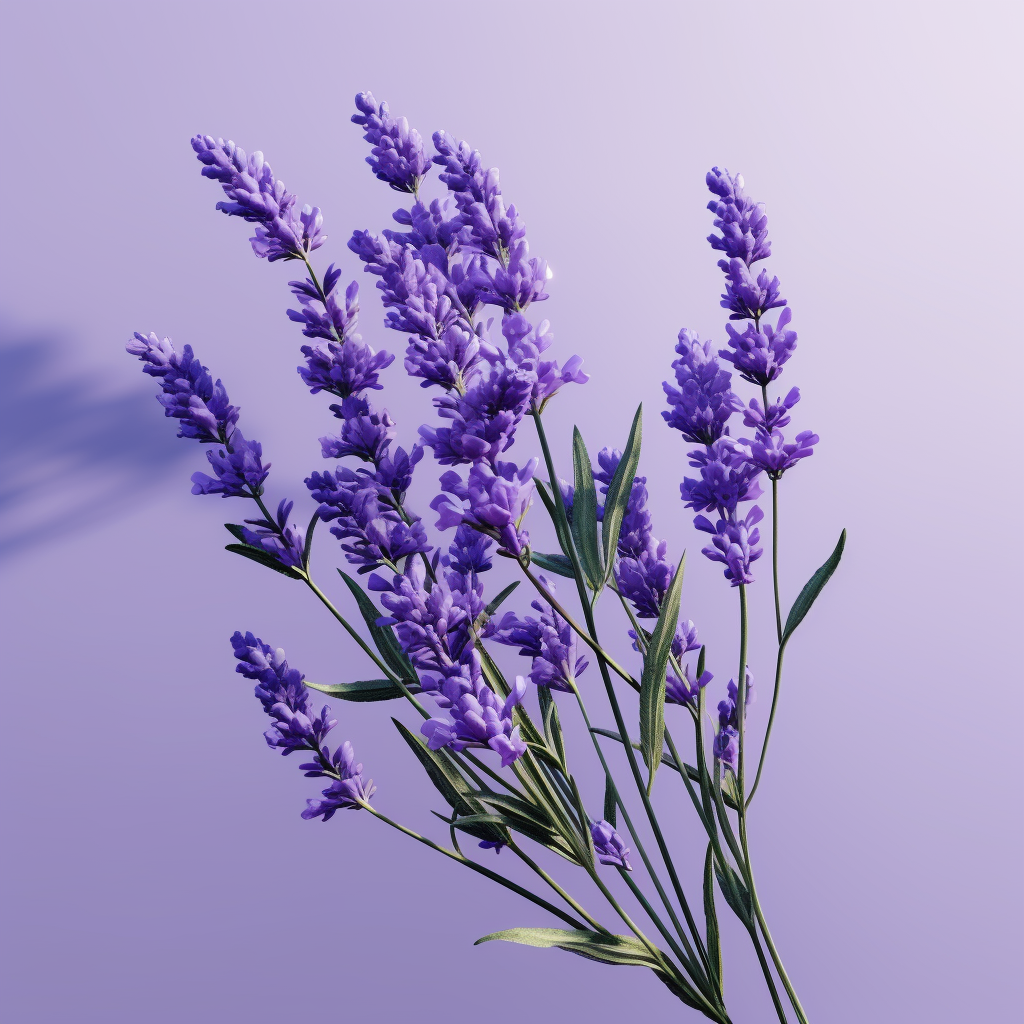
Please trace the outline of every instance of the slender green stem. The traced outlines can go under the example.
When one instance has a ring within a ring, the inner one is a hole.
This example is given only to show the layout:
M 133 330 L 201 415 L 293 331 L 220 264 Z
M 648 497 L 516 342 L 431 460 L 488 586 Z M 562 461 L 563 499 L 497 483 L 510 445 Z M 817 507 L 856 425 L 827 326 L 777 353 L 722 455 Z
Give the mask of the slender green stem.
M 771 969 L 766 959 L 756 928 L 750 928 L 749 932 L 764 976 L 766 980 L 775 1009 L 781 1024 L 788 1024 L 787 1017 L 784 1006 L 780 998 L 775 981 L 771 973 Z
M 551 913 L 575 929 L 583 929 L 583 923 L 549 902 L 501 875 L 466 857 L 462 854 L 444 847 L 391 819 L 379 811 L 366 801 L 360 801 L 360 806 L 388 825 L 428 847 L 486 877 L 498 883 Z
M 594 918 L 542 868 L 534 861 L 513 841 L 509 845 L 510 849 L 547 884 L 595 930 L 603 934 L 609 935 L 613 934 Z
M 777 642 L 781 644 L 783 636 L 779 587 L 778 558 L 778 479 L 774 474 L 771 478 L 772 488 L 772 562 L 775 614 L 777 630 Z M 767 416 L 769 404 L 766 384 L 761 386 L 764 411 Z
M 744 798 L 745 758 L 745 730 L 747 687 L 747 662 L 748 622 L 746 586 L 740 583 L 739 589 L 740 617 L 740 642 L 739 665 L 737 679 L 736 713 L 738 738 L 738 753 L 736 778 L 737 784 L 737 802 L 742 805 Z
M 746 799 L 746 803 L 749 808 L 760 782 L 772 730 L 779 702 L 783 661 L 786 645 L 784 641 L 778 648 L 776 669 L 770 713 L 763 742 L 754 783 Z

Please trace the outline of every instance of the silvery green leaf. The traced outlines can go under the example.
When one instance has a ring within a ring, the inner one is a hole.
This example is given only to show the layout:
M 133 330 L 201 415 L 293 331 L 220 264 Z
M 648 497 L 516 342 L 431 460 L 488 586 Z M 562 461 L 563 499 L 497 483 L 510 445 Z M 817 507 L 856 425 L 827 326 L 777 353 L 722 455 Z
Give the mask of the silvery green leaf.
M 397 675 L 406 680 L 416 679 L 417 675 L 412 664 L 398 643 L 391 626 L 379 626 L 376 621 L 384 615 L 374 604 L 362 588 L 349 576 L 339 568 L 340 574 L 354 597 L 376 647 L 381 656 L 387 664 Z
M 614 564 L 621 525 L 630 497 L 633 483 L 639 463 L 642 434 L 642 405 L 637 408 L 626 446 L 608 488 L 602 522 L 602 541 L 606 574 L 610 574 Z
M 504 602 L 514 591 L 519 585 L 521 581 L 516 580 L 503 589 L 485 608 L 485 615 L 488 617 L 492 616 Z
M 398 684 L 388 679 L 376 679 L 372 680 L 363 680 L 345 684 L 318 684 L 306 680 L 305 685 L 335 698 L 355 702 L 374 702 L 390 700 L 403 697 L 403 691 Z M 421 693 L 421 688 L 418 682 L 408 681 L 406 685 L 410 693 Z
M 729 865 L 725 865 L 724 870 L 716 864 L 714 868 L 720 888 L 727 903 L 741 921 L 749 928 L 753 927 L 753 912 L 749 893 L 743 881 Z
M 575 930 L 548 928 L 511 928 L 484 936 L 476 941 L 475 945 L 494 940 L 506 941 L 541 948 L 559 948 L 606 964 L 645 966 L 661 970 L 661 964 L 653 958 L 645 946 L 632 936 L 615 935 L 585 930 Z
M 239 554 L 264 566 L 274 570 L 292 579 L 303 579 L 304 575 L 301 571 L 291 566 L 284 565 L 264 550 L 247 544 L 228 544 L 225 549 L 231 552 Z
M 567 556 L 559 554 L 548 554 L 531 552 L 531 562 L 546 571 L 568 578 L 574 578 L 575 575 L 571 561 Z
M 574 483 L 575 491 L 573 503 L 572 533 L 581 564 L 592 590 L 599 591 L 605 582 L 600 548 L 597 541 L 596 494 L 591 461 L 579 429 L 574 427 L 573 445 Z
M 723 971 L 719 928 L 714 895 L 714 870 L 712 846 L 709 842 L 705 861 L 703 887 L 704 910 L 706 924 L 708 957 L 715 975 L 715 983 L 720 995 L 724 994 L 723 985 Z
M 604 820 L 608 822 L 613 828 L 617 826 L 617 803 L 615 791 L 610 779 L 606 778 L 604 800 L 603 814 Z
M 540 479 L 535 478 L 534 482 L 536 490 L 542 501 L 555 528 L 557 538 L 563 553 L 568 555 L 572 546 L 572 538 L 562 517 L 562 509 L 556 506 L 556 501 L 561 501 L 561 496 L 556 497 Z
M 651 636 L 645 656 L 640 693 L 640 749 L 649 771 L 648 793 L 652 789 L 655 776 L 663 756 L 664 740 L 664 710 L 667 666 L 678 623 L 681 589 L 686 557 L 684 553 L 663 602 L 660 615 Z
M 838 566 L 844 550 L 846 538 L 846 530 L 844 529 L 834 550 L 827 560 L 813 575 L 801 591 L 793 605 L 788 616 L 783 633 L 782 642 L 785 643 L 803 620 L 814 602 Z

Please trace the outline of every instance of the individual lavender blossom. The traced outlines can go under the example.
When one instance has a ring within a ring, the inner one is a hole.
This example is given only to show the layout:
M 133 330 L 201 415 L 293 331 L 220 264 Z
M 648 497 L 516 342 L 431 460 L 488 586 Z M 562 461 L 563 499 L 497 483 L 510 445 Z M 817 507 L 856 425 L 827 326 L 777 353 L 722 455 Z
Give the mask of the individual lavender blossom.
M 373 148 L 370 156 L 366 158 L 376 176 L 396 190 L 412 193 L 416 192 L 431 163 L 418 132 L 410 128 L 405 118 L 393 118 L 385 101 L 378 103 L 370 92 L 356 94 L 355 103 L 359 113 L 352 115 L 351 120 L 365 128 L 364 138 Z
M 314 473 L 304 481 L 313 498 L 319 502 L 318 515 L 323 522 L 334 522 L 330 532 L 341 541 L 347 560 L 360 567 L 359 572 L 364 573 L 384 565 L 395 569 L 403 558 L 429 553 L 431 549 L 422 524 L 419 520 L 406 523 L 394 508 L 383 506 L 379 486 L 373 476 L 341 467 L 334 473 Z
M 768 310 L 787 305 L 787 300 L 781 297 L 779 279 L 775 277 L 769 279 L 767 271 L 762 270 L 755 279 L 747 263 L 741 258 L 735 257 L 728 261 L 722 260 L 717 264 L 726 276 L 726 289 L 721 298 L 721 306 L 730 311 L 730 320 L 749 319 L 757 320 Z
M 332 263 L 324 275 L 322 291 L 312 278 L 290 281 L 288 286 L 300 303 L 301 310 L 287 310 L 289 319 L 302 325 L 302 332 L 306 337 L 343 342 L 353 337 L 359 309 L 358 296 L 358 283 L 354 281 L 346 288 L 343 301 L 339 296 L 337 286 L 342 272 Z
M 756 398 L 750 400 L 749 405 L 744 411 L 743 421 L 745 426 L 769 433 L 788 425 L 791 419 L 789 414 L 792 409 L 800 400 L 800 390 L 794 386 L 784 398 L 780 398 L 763 409 L 761 404 Z
M 695 516 L 694 525 L 698 530 L 711 534 L 711 544 L 703 548 L 702 552 L 711 560 L 725 564 L 724 575 L 733 587 L 754 583 L 750 570 L 751 563 L 761 557 L 762 549 L 757 547 L 760 537 L 756 524 L 764 517 L 758 506 L 753 506 L 744 518 L 719 519 L 714 525 L 703 515 Z
M 284 567 L 299 570 L 304 569 L 304 539 L 295 526 L 287 523 L 293 507 L 293 501 L 281 500 L 274 519 L 253 519 L 244 521 L 254 530 L 242 528 L 241 533 L 245 543 L 262 551 L 273 558 L 275 562 Z
M 726 425 L 733 412 L 743 409 L 742 402 L 731 390 L 731 374 L 721 368 L 717 358 L 711 354 L 711 341 L 701 342 L 697 333 L 684 328 L 679 333 L 675 349 L 679 357 L 672 364 L 678 387 L 662 382 L 670 408 L 661 413 L 669 426 L 680 431 L 686 441 L 708 445 L 713 444 L 726 432 Z
M 666 702 L 684 705 L 690 704 L 696 700 L 701 690 L 705 688 L 714 678 L 714 674 L 706 670 L 691 680 L 689 665 L 684 665 L 681 677 L 670 669 L 666 677 Z
M 162 394 L 156 396 L 165 410 L 165 415 L 179 420 L 179 437 L 195 439 L 204 443 L 226 443 L 234 431 L 240 410 L 231 405 L 221 380 L 214 382 L 207 368 L 195 357 L 191 346 L 186 345 L 180 354 L 175 351 L 169 339 L 159 339 L 153 332 L 146 336 L 136 332 L 133 340 L 126 345 L 126 350 L 144 362 L 143 372 L 161 379 Z
M 538 686 L 546 686 L 553 690 L 573 692 L 576 678 L 588 667 L 588 660 L 578 652 L 576 636 L 569 623 L 560 616 L 549 603 L 538 600 L 531 602 L 531 607 L 539 613 L 539 617 L 527 616 L 521 619 L 513 612 L 509 612 L 495 625 L 492 637 L 496 642 L 520 648 L 519 655 L 533 658 L 530 674 L 531 681 Z M 554 593 L 555 587 L 543 574 L 540 579 L 549 593 Z
M 760 329 L 749 323 L 741 334 L 730 324 L 726 325 L 729 347 L 718 351 L 721 358 L 732 363 L 742 378 L 754 384 L 764 387 L 781 374 L 783 366 L 793 354 L 797 343 L 797 333 L 787 327 L 793 316 L 788 308 L 782 312 L 775 328 L 765 323 Z
M 714 756 L 727 768 L 735 773 L 738 769 L 739 737 L 739 721 L 737 713 L 737 702 L 738 694 L 735 680 L 730 679 L 727 685 L 727 698 L 720 702 L 718 706 L 719 728 L 713 744 Z M 752 674 L 747 666 L 744 705 L 744 717 L 746 710 L 756 700 Z
M 431 507 L 440 514 L 436 526 L 444 530 L 464 523 L 496 540 L 503 553 L 518 558 L 529 547 L 529 534 L 520 526 L 532 502 L 532 477 L 538 461 L 534 459 L 521 469 L 508 462 L 496 462 L 493 467 L 485 463 L 478 463 L 471 468 L 466 482 L 453 470 L 441 476 L 442 493 L 431 502 Z
M 632 870 L 629 860 L 630 849 L 626 845 L 621 837 L 611 824 L 602 819 L 590 822 L 591 835 L 598 860 L 603 864 L 617 867 L 628 871 Z
M 490 748 L 500 755 L 502 768 L 509 766 L 526 751 L 526 744 L 519 735 L 519 727 L 513 723 L 513 710 L 526 693 L 527 685 L 523 676 L 518 676 L 508 697 L 503 701 L 483 680 L 476 656 L 448 670 L 440 679 L 423 678 L 424 690 L 432 690 L 439 705 L 450 712 L 450 719 L 433 718 L 423 723 L 421 730 L 433 751 L 447 746 L 458 752 L 472 746 Z
M 224 497 L 257 497 L 263 494 L 263 485 L 271 467 L 262 463 L 262 445 L 257 441 L 248 441 L 237 428 L 232 434 L 230 445 L 219 450 L 211 449 L 206 454 L 215 474 L 214 478 L 198 471 L 192 475 L 192 494 L 220 494 Z
M 739 258 L 747 266 L 772 254 L 767 234 L 767 221 L 762 204 L 755 203 L 743 190 L 744 182 L 741 175 L 731 175 L 728 170 L 715 167 L 705 176 L 708 189 L 719 198 L 708 203 L 708 207 L 715 215 L 714 226 L 721 234 L 708 236 L 708 240 L 713 248 L 723 252 L 729 258 Z
M 589 375 L 582 371 L 582 357 L 573 354 L 563 366 L 554 360 L 545 360 L 540 357 L 552 344 L 553 337 L 549 330 L 549 322 L 545 319 L 535 326 L 520 313 L 516 312 L 503 317 L 502 333 L 505 338 L 510 359 L 520 371 L 527 373 L 535 379 L 531 397 L 533 407 L 541 412 L 549 400 L 567 383 L 585 384 L 589 379 Z
M 250 241 L 255 254 L 270 261 L 305 258 L 327 240 L 322 231 L 322 218 L 319 208 L 304 206 L 297 212 L 295 208 L 297 200 L 274 175 L 259 151 L 248 156 L 232 142 L 209 136 L 197 135 L 191 140 L 193 149 L 203 166 L 202 174 L 220 182 L 229 202 L 218 202 L 217 209 L 231 216 L 238 216 L 257 225 L 255 235 Z

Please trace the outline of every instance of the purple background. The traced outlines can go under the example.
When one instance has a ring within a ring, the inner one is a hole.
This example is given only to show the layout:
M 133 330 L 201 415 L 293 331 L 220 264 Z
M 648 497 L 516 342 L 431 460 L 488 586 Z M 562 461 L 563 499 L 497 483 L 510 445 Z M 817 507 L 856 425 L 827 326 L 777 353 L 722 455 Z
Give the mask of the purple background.
M 474 5 L 471 14 L 443 4 L 6 4 L 3 16 L 4 241 L 2 255 L 4 712 L 4 997 L 10 1021 L 178 1022 L 494 1017 L 692 1019 L 646 972 L 601 967 L 561 953 L 471 942 L 495 928 L 544 923 L 541 913 L 357 814 L 306 824 L 297 813 L 316 785 L 263 747 L 260 708 L 233 669 L 226 637 L 241 626 L 282 645 L 311 679 L 356 679 L 368 670 L 302 588 L 223 553 L 222 522 L 243 512 L 188 493 L 201 451 L 176 439 L 122 345 L 135 328 L 190 342 L 219 375 L 274 462 L 270 495 L 298 494 L 330 423 L 325 401 L 305 394 L 294 373 L 299 335 L 284 317 L 290 268 L 253 259 L 243 225 L 215 214 L 216 185 L 200 178 L 187 138 L 201 130 L 263 150 L 292 190 L 323 208 L 331 240 L 320 255 L 358 272 L 343 243 L 354 226 L 380 230 L 399 198 L 370 177 L 350 96 L 369 87 L 426 133 L 442 126 L 480 149 L 527 220 L 534 251 L 554 267 L 549 316 L 562 357 L 581 351 L 593 382 L 558 399 L 549 416 L 564 466 L 573 421 L 595 447 L 622 442 L 635 401 L 647 403 L 645 459 L 658 535 L 695 555 L 699 544 L 676 497 L 685 449 L 657 417 L 674 337 L 683 323 L 720 340 L 723 320 L 702 175 L 713 162 L 742 170 L 752 193 L 769 205 L 774 256 L 802 341 L 784 380 L 804 390 L 797 423 L 821 433 L 819 453 L 784 482 L 783 585 L 787 603 L 847 526 L 847 559 L 790 649 L 782 714 L 753 824 L 754 855 L 769 922 L 814 1022 L 1007 1020 L 1020 1006 L 1020 930 L 1019 415 L 1020 144 L 1019 7 L 1008 4 L 630 4 Z M 391 706 L 334 707 L 379 789 L 378 806 L 427 830 L 432 798 L 386 719 Z M 734 596 L 706 560 L 691 556 L 684 611 L 698 622 L 724 684 L 734 651 Z M 744 939 L 730 926 L 726 989 L 736 1024 L 771 1015 Z M 690 862 L 705 849 L 683 795 L 664 780 L 656 796 Z M 408 442 L 429 405 L 393 366 L 386 399 Z M 767 587 L 755 587 L 752 664 L 768 690 Z M 373 288 L 364 287 L 363 336 L 394 351 Z M 319 576 L 340 602 L 333 540 L 319 539 Z M 751 719 L 763 727 L 766 693 Z

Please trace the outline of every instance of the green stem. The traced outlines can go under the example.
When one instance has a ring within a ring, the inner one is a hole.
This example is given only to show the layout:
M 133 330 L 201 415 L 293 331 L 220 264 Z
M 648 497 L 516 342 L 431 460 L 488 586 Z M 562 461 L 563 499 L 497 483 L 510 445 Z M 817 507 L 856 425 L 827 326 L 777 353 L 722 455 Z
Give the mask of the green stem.
M 769 742 L 776 715 L 780 695 L 782 667 L 786 644 L 784 641 L 778 648 L 776 668 L 771 709 L 754 782 L 746 801 L 748 808 L 759 785 L 764 766 Z
M 585 930 L 582 923 L 557 907 L 514 882 L 455 851 L 441 846 L 429 839 L 389 818 L 365 801 L 359 801 L 360 806 L 388 825 L 428 847 L 486 877 L 498 883 L 551 913 L 575 929 Z
M 594 918 L 542 868 L 535 862 L 513 841 L 508 844 L 510 849 L 532 870 L 543 880 L 595 930 L 603 934 L 608 935 L 613 934 Z
M 781 644 L 783 634 L 779 588 L 778 555 L 778 480 L 773 474 L 771 479 L 772 487 L 772 561 L 775 614 L 777 630 L 777 642 Z M 767 389 L 767 385 L 762 385 L 763 408 L 766 416 L 769 408 Z

